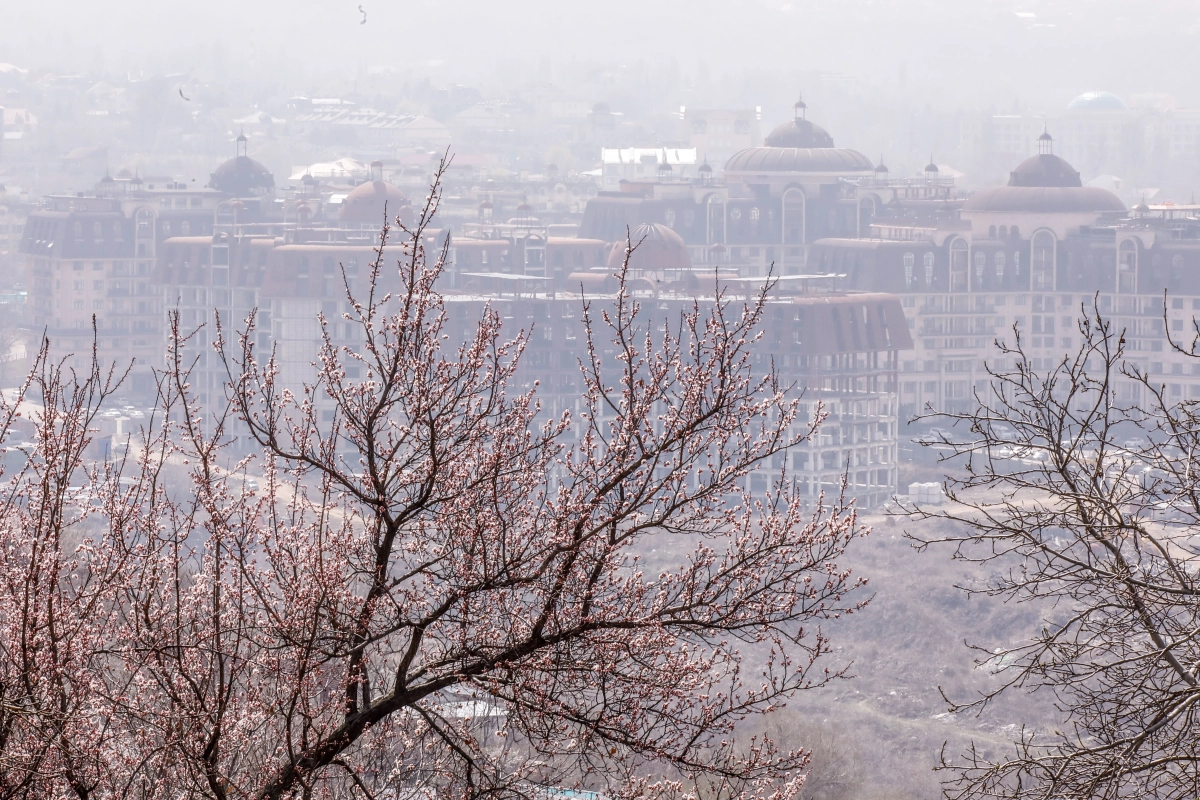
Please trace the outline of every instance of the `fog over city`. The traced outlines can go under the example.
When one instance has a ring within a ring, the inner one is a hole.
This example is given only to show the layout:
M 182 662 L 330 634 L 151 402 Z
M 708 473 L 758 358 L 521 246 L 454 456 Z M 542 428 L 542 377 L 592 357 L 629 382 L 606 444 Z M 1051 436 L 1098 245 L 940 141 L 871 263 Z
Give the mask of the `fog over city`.
M 876 2 L 739 2 L 477 3 L 466 0 L 365 4 L 351 2 L 239 3 L 208 3 L 202 13 L 168 4 L 60 2 L 9 4 L 1 11 L 0 48 L 14 67 L 63 76 L 78 76 L 119 85 L 140 80 L 168 84 L 160 96 L 144 98 L 136 143 L 66 122 L 53 133 L 64 152 L 99 137 L 117 153 L 146 160 L 148 168 L 169 158 L 146 141 L 173 135 L 172 116 L 190 113 L 201 130 L 218 125 L 214 112 L 259 108 L 281 113 L 289 95 L 357 95 L 385 110 L 428 110 L 415 86 L 472 87 L 489 100 L 529 97 L 532 92 L 608 105 L 647 124 L 664 144 L 680 138 L 668 122 L 680 107 L 762 106 L 765 129 L 788 118 L 796 94 L 802 90 L 823 125 L 842 143 L 906 169 L 919 169 L 933 152 L 975 183 L 1002 173 L 961 153 L 960 124 L 973 114 L 1056 113 L 1082 92 L 1100 89 L 1115 93 L 1131 106 L 1156 109 L 1200 107 L 1200 93 L 1185 66 L 1200 34 L 1193 5 L 1183 1 L 1146 6 L 1103 0 L 1016 3 L 1005 0 Z M 183 106 L 173 88 L 191 89 L 193 106 Z M 261 160 L 274 167 L 284 155 L 267 151 Z M 22 105 L 10 92 L 9 107 Z
M 1195 800 L 1200 772 L 1200 185 L 1200 6 L 1193 0 L 577 0 L 313 0 L 201 3 L 49 0 L 0 4 L 0 800 L 642 800 Z

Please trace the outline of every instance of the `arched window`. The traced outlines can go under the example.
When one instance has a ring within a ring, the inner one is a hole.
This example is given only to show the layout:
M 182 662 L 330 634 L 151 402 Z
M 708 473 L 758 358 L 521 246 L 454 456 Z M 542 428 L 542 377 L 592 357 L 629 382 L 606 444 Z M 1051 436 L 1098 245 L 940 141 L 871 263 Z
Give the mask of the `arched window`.
M 664 213 L 665 224 L 670 228 L 674 229 L 676 218 L 676 214 L 675 210 L 671 208 L 667 208 Z
M 1035 233 L 1031 242 L 1031 267 L 1032 289 L 1042 291 L 1053 291 L 1055 282 L 1056 240 L 1052 232 L 1043 229 Z
M 92 227 L 93 231 L 93 238 L 97 239 L 101 239 L 103 236 L 103 226 L 101 222 L 97 221 L 94 222 Z
M 1020 277 L 1021 275 L 1021 255 L 1020 251 L 1015 251 L 1013 254 L 1013 264 L 1015 276 Z
M 805 243 L 805 196 L 802 190 L 792 187 L 784 192 L 782 202 L 783 232 L 783 244 L 788 245 L 800 245 Z
M 1118 247 L 1117 272 L 1117 291 L 1121 293 L 1136 293 L 1138 256 L 1137 244 L 1133 239 L 1124 239 Z M 1180 256 L 1176 255 L 1172 265 L 1178 267 L 1182 260 Z
M 707 203 L 708 231 L 707 244 L 724 243 L 726 238 L 725 223 L 725 203 L 720 195 L 714 194 L 709 197 Z
M 908 252 L 903 255 L 903 261 L 905 280 L 906 286 L 911 286 L 913 281 L 913 271 L 915 263 L 915 254 Z
M 161 227 L 162 233 L 164 237 L 169 237 L 171 234 L 171 225 L 170 221 L 163 220 Z
M 1007 226 L 1001 225 L 999 228 L 999 239 L 1008 239 L 1008 231 Z
M 1006 261 L 1006 254 L 1002 251 L 997 251 L 994 258 L 995 268 L 995 272 L 997 280 L 1001 280 L 1003 278 Z
M 759 207 L 754 207 L 749 210 L 750 232 L 751 236 L 757 237 L 759 230 L 759 225 L 761 214 Z
M 76 238 L 82 238 L 83 234 L 83 227 L 81 222 L 77 221 L 73 223 L 73 233 Z
M 186 236 L 190 235 L 190 222 L 186 220 L 180 222 L 180 233 L 182 236 Z
M 737 207 L 733 207 L 729 212 L 729 217 L 733 222 L 737 222 L 741 220 L 742 214 L 741 209 Z
M 968 291 L 968 274 L 969 267 L 968 260 L 969 256 L 967 243 L 964 238 L 958 237 L 952 243 L 950 249 L 950 291 Z

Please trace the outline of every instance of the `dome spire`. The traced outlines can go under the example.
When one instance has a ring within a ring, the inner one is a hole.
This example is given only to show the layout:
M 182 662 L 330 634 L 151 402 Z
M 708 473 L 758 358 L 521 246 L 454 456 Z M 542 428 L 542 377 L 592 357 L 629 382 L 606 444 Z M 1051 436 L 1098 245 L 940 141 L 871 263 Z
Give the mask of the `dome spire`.
M 794 119 L 799 120 L 806 119 L 806 114 L 807 104 L 802 100 L 802 93 L 794 105 Z
M 247 157 L 247 138 L 244 134 L 244 129 L 239 131 L 239 135 L 236 140 L 236 156 L 240 158 Z

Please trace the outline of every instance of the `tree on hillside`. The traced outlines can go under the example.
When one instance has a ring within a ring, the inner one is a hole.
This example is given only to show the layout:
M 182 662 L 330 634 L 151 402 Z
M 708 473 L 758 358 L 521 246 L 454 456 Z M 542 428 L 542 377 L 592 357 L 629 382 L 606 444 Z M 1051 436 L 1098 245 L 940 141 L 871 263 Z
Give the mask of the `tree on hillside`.
M 41 356 L 35 398 L 46 407 L 25 478 L 1 485 L 0 712 L 0 797 L 72 796 L 82 798 L 535 797 L 549 786 L 581 786 L 623 796 L 794 796 L 806 761 L 804 751 L 782 752 L 767 738 L 738 739 L 737 726 L 836 676 L 822 623 L 857 608 L 856 579 L 836 561 L 860 530 L 852 507 L 806 509 L 781 470 L 770 494 L 750 497 L 746 476 L 807 436 L 821 418 L 800 422 L 795 394 L 750 364 L 767 290 L 738 306 L 725 296 L 670 321 L 649 317 L 622 287 L 613 301 L 585 304 L 586 356 L 579 414 L 541 419 L 535 389 L 517 389 L 514 377 L 529 332 L 503 333 L 499 313 L 488 309 L 461 347 L 449 342 L 438 283 L 447 247 L 426 252 L 440 196 L 437 181 L 417 220 L 394 245 L 385 225 L 364 289 L 345 279 L 358 341 L 351 348 L 324 336 L 315 381 L 299 390 L 282 387 L 275 355 L 256 351 L 254 321 L 214 346 L 229 368 L 228 404 L 200 409 L 191 395 L 188 338 L 174 319 L 168 366 L 159 375 L 159 408 L 128 463 L 84 471 L 88 423 L 112 383 L 103 375 L 75 376 Z M 234 431 L 257 442 L 258 451 L 231 464 Z M 247 470 L 262 476 L 258 492 L 246 480 Z
M 966 587 L 969 592 L 1037 605 L 1043 616 L 1041 629 L 1028 642 L 978 642 L 978 665 L 999 678 L 996 689 L 978 698 L 951 698 L 955 710 L 981 709 L 1006 692 L 1034 692 L 1061 712 L 1057 729 L 1025 729 L 1011 752 L 996 754 L 973 749 L 961 757 L 943 756 L 948 798 L 1194 798 L 1200 779 L 1200 636 L 1200 554 L 1193 540 L 1200 526 L 1200 405 L 1168 387 L 1174 379 L 1146 372 L 1128 349 L 1127 337 L 1094 309 L 1080 323 L 1082 346 L 1043 369 L 1028 356 L 1018 330 L 1013 345 L 1000 345 L 998 360 L 1009 367 L 990 370 L 991 386 L 972 413 L 936 415 L 953 426 L 934 443 L 959 469 L 947 485 L 951 506 L 913 510 L 914 520 L 951 520 L 956 524 L 912 528 L 919 545 L 947 544 L 958 558 L 989 566 L 990 581 Z M 1182 353 L 1195 356 L 1200 330 L 1191 345 L 1171 342 Z

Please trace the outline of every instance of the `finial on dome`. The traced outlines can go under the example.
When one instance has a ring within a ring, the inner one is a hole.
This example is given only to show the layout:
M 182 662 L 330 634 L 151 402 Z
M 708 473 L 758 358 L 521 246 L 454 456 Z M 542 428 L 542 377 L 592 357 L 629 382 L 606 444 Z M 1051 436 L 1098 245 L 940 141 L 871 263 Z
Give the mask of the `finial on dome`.
M 794 119 L 805 119 L 807 106 L 801 95 L 794 105 Z
M 878 174 L 885 174 L 889 172 L 889 170 L 884 161 L 882 154 L 877 165 L 874 170 Z
M 236 153 L 237 157 L 247 157 L 247 138 L 244 133 L 244 129 L 242 129 L 239 134 L 236 140 Z

